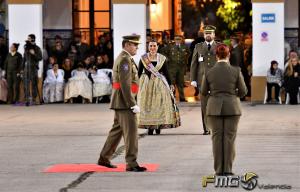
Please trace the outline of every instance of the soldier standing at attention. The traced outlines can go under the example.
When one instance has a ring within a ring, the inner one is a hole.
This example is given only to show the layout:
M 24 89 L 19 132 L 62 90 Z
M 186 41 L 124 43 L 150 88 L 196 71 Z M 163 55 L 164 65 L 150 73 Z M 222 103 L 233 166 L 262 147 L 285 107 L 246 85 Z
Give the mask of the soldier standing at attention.
M 113 91 L 110 106 L 115 112 L 114 123 L 101 152 L 98 162 L 98 165 L 104 166 L 110 168 L 116 168 L 116 166 L 111 164 L 110 160 L 118 145 L 123 135 L 124 137 L 125 146 L 126 150 L 125 154 L 126 164 L 126 171 L 143 172 L 147 170 L 145 167 L 140 167 L 137 162 L 138 145 L 137 124 L 137 120 L 136 113 L 140 113 L 140 109 L 137 105 L 135 97 L 138 91 L 138 74 L 137 67 L 132 57 L 136 54 L 140 38 L 140 35 L 130 35 L 125 37 L 124 35 L 122 44 L 123 50 L 119 55 L 116 60 L 113 67 Z
M 177 86 L 179 92 L 180 102 L 186 102 L 186 100 L 184 94 L 184 76 L 186 71 L 187 63 L 190 52 L 189 53 L 189 48 L 185 45 L 183 43 L 183 37 L 180 35 L 176 35 L 174 39 L 174 43 L 169 45 L 168 50 L 167 56 L 169 60 L 168 67 L 168 69 L 172 84 Z
M 212 132 L 212 139 L 214 162 L 215 175 L 233 175 L 232 168 L 235 155 L 235 141 L 238 124 L 241 114 L 240 97 L 246 96 L 247 90 L 240 68 L 231 66 L 229 62 L 229 48 L 224 44 L 218 45 L 216 50 L 217 58 L 217 64 L 207 72 L 203 78 L 201 89 L 201 94 L 205 96 L 209 96 L 206 109 L 207 123 Z
M 193 53 L 191 67 L 190 71 L 191 75 L 191 85 L 194 87 L 198 87 L 199 91 L 201 87 L 200 87 L 202 80 L 203 77 L 208 70 L 213 67 L 216 62 L 216 53 L 215 51 L 217 44 L 214 40 L 215 38 L 215 33 L 216 27 L 215 27 L 211 25 L 208 25 L 204 27 L 204 34 L 205 42 L 199 43 L 195 46 Z M 203 135 L 209 135 L 210 133 L 206 126 L 206 117 L 205 113 L 206 109 L 207 97 L 202 95 L 201 98 L 201 105 L 202 119 L 203 129 L 204 131 Z

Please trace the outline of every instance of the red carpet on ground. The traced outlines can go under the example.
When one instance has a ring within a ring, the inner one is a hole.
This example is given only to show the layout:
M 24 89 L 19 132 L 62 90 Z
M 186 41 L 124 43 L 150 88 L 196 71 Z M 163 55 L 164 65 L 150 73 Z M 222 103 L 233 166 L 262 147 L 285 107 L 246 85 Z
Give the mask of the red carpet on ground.
M 124 164 L 117 164 L 117 168 L 108 168 L 94 164 L 56 164 L 58 165 L 54 165 L 47 168 L 42 172 L 47 173 L 72 173 L 91 172 L 125 172 L 126 170 L 126 165 Z M 141 164 L 141 166 L 143 166 L 147 168 L 147 172 L 154 172 L 158 169 L 159 165 L 157 164 Z

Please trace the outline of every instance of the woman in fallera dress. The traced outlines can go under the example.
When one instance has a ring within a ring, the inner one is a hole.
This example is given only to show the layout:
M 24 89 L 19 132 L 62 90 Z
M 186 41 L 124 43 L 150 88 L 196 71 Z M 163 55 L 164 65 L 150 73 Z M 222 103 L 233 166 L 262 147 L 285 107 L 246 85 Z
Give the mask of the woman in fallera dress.
M 138 127 L 141 128 L 148 129 L 148 134 L 152 136 L 155 129 L 156 134 L 160 134 L 161 129 L 175 128 L 180 126 L 180 119 L 178 109 L 176 105 L 174 96 L 172 90 L 173 92 L 174 87 L 171 83 L 168 72 L 166 63 L 167 59 L 166 57 L 158 53 L 157 52 L 158 48 L 158 44 L 154 39 L 149 42 L 148 48 L 149 52 L 143 55 L 140 60 L 139 65 L 138 74 L 140 79 L 139 86 L 139 92 L 137 98 L 138 106 L 140 106 L 141 111 L 138 117 Z

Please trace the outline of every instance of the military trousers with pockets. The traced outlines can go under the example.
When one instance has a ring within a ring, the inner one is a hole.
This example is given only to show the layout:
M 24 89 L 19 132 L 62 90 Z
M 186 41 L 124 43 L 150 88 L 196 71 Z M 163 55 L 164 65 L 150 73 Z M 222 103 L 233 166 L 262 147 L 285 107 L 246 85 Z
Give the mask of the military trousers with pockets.
M 129 109 L 127 110 L 115 110 L 114 121 L 114 123 L 101 152 L 100 155 L 99 161 L 105 162 L 109 163 L 112 157 L 112 156 L 116 150 L 119 143 L 120 143 L 122 136 L 124 137 L 125 149 L 125 153 L 126 167 L 128 168 L 132 168 L 138 166 L 137 160 L 138 146 L 137 122 L 137 118 L 135 113 L 134 113 Z
M 211 129 L 213 153 L 214 159 L 214 165 L 215 173 L 217 174 L 232 173 L 232 167 L 235 156 L 235 142 L 237 130 L 238 123 L 240 118 L 240 116 L 207 116 L 207 120 L 208 126 Z

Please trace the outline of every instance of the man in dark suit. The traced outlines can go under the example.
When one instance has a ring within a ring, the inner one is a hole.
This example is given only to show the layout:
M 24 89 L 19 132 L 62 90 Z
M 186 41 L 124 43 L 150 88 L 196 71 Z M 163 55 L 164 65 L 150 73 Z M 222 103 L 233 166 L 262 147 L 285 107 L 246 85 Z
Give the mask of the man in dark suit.
M 232 48 L 230 54 L 230 64 L 233 66 L 238 66 L 242 69 L 244 66 L 244 57 L 243 48 L 239 45 L 239 41 L 238 37 L 234 36 L 231 36 L 230 39 L 231 44 Z
M 235 36 L 231 36 L 230 39 L 231 44 L 232 48 L 230 54 L 230 60 L 229 60 L 231 65 L 236 67 L 240 67 L 242 74 L 244 78 L 244 80 L 248 90 L 250 90 L 250 79 L 247 68 L 244 62 L 244 52 L 243 48 L 239 45 L 239 38 Z M 242 100 L 245 100 L 245 98 L 242 98 Z
M 88 54 L 90 50 L 90 48 L 88 44 L 83 42 L 82 42 L 81 38 L 81 34 L 75 34 L 74 38 L 74 42 L 76 46 L 79 53 L 79 61 L 83 61 Z

